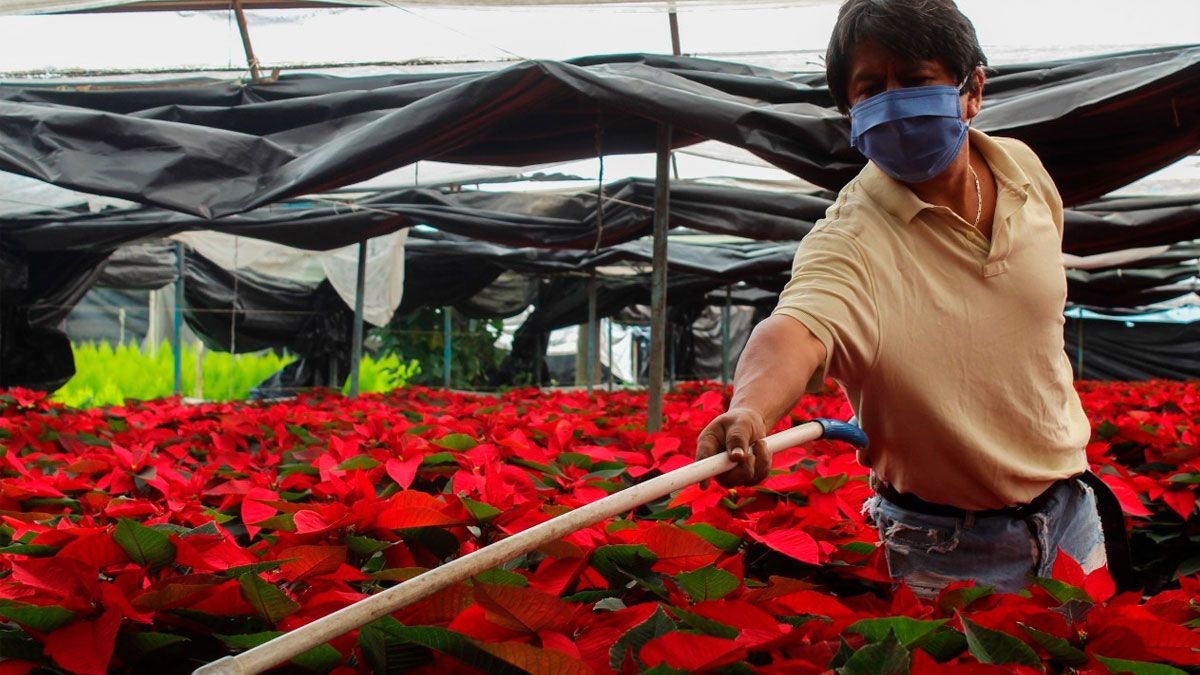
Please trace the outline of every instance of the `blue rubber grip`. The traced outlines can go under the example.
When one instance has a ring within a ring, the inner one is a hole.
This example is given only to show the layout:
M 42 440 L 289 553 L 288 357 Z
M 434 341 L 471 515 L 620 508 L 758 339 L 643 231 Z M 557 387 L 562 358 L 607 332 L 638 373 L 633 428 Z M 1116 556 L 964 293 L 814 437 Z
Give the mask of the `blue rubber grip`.
M 818 423 L 823 427 L 822 439 L 837 440 L 849 443 L 861 449 L 866 449 L 869 444 L 869 440 L 865 433 L 857 426 L 843 421 L 821 418 L 811 420 Z

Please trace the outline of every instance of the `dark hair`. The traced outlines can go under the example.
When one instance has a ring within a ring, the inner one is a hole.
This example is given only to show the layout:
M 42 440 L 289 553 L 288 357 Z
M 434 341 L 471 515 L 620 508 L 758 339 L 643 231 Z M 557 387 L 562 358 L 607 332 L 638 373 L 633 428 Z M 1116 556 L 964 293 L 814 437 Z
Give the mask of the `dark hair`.
M 973 25 L 951 0 L 846 0 L 841 7 L 826 53 L 826 68 L 829 91 L 840 112 L 847 113 L 849 109 L 848 80 L 850 62 L 856 46 L 873 40 L 897 56 L 915 60 L 938 60 L 961 82 L 976 68 L 987 64 Z M 969 84 L 969 91 L 975 87 L 973 79 Z

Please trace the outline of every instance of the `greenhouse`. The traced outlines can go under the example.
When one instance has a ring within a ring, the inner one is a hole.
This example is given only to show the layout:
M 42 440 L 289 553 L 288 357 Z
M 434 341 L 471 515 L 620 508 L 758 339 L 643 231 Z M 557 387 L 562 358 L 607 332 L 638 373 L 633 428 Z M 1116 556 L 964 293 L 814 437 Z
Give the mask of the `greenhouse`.
M 733 465 L 724 455 L 692 461 L 709 424 L 737 402 L 755 329 L 768 321 L 797 270 L 797 248 L 840 207 L 843 190 L 869 168 L 821 64 L 839 0 L 522 3 L 518 1 L 18 0 L 0 4 L 0 25 L 15 38 L 0 79 L 0 672 L 531 672 L 977 672 L 1191 673 L 1200 667 L 1200 387 L 1200 272 L 1200 16 L 1189 3 L 1159 0 L 1164 20 L 1128 29 L 1128 2 L 1098 2 L 1093 36 L 1013 37 L 985 2 L 961 1 L 990 57 L 975 131 L 1019 140 L 1033 150 L 1061 196 L 1062 356 L 1088 423 L 1085 460 L 1104 526 L 1106 565 L 1093 569 L 1062 550 L 1017 593 L 962 579 L 929 596 L 897 578 L 870 504 L 887 495 L 865 458 L 868 440 L 890 442 L 856 393 L 832 376 L 764 429 L 770 466 L 748 487 L 708 481 Z M 82 35 L 106 35 L 113 48 L 84 56 Z M 1129 550 L 1115 549 L 1110 527 L 1125 527 Z M 379 51 L 400 26 L 412 39 Z M 740 34 L 763 25 L 761 44 Z

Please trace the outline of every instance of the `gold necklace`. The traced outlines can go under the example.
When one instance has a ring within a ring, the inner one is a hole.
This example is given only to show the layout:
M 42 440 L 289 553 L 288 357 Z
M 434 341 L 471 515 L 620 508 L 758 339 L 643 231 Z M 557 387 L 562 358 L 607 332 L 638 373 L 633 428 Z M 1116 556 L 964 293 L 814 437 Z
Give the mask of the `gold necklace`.
M 980 181 L 976 172 L 972 166 L 968 163 L 968 167 L 974 180 L 977 196 L 977 212 L 972 227 L 978 230 L 980 220 L 982 213 L 982 196 L 981 192 Z

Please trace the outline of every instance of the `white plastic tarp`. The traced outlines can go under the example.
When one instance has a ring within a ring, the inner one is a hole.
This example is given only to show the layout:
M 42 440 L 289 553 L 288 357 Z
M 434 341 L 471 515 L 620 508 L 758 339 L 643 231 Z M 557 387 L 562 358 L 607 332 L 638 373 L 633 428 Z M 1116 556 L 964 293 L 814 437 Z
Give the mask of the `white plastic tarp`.
M 327 278 L 347 307 L 354 307 L 357 283 L 358 244 L 322 252 L 308 251 L 259 240 L 222 233 L 205 231 L 181 233 L 174 237 L 190 246 L 200 254 L 227 270 L 250 270 L 264 275 L 315 284 Z M 376 326 L 383 326 L 389 322 L 402 299 L 404 284 L 404 247 L 408 230 L 400 231 L 368 240 L 363 315 L 365 321 Z

